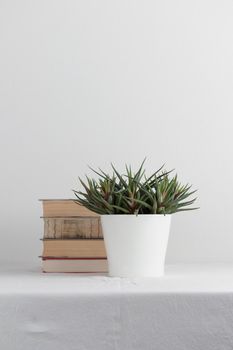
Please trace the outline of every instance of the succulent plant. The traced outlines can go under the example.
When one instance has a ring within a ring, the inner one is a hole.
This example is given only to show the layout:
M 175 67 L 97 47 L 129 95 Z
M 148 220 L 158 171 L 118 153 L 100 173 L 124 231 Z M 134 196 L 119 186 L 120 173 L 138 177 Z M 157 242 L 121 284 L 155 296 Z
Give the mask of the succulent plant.
M 145 159 L 139 168 L 136 172 L 132 171 L 131 166 L 125 166 L 125 174 L 119 173 L 112 163 L 112 176 L 100 169 L 97 171 L 91 168 L 92 171 L 98 176 L 98 180 L 86 176 L 86 182 L 79 178 L 84 190 L 82 191 L 73 190 L 76 197 L 75 202 L 84 206 L 92 211 L 102 215 L 109 214 L 172 214 L 176 212 L 199 209 L 194 207 L 188 208 L 195 202 L 196 198 L 189 199 L 196 191 L 191 189 L 192 186 L 188 184 L 183 185 L 178 182 L 177 175 L 171 176 L 172 171 L 167 171 L 163 170 L 164 165 L 148 177 L 146 176 L 144 167 Z

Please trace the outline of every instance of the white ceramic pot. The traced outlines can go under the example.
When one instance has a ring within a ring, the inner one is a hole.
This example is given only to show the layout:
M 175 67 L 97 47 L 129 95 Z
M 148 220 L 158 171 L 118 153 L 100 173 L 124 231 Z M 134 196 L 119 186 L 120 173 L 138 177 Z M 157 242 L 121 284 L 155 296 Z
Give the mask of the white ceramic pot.
M 158 277 L 164 275 L 164 265 L 170 227 L 171 215 L 164 215 L 150 214 L 148 215 L 102 215 L 101 218 L 102 225 L 109 266 L 109 275 L 117 277 Z

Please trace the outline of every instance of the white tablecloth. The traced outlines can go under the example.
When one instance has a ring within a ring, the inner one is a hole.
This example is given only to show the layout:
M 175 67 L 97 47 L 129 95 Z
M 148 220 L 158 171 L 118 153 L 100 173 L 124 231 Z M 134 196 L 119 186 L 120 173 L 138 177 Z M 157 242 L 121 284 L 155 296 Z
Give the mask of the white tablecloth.
M 109 278 L 105 276 L 82 276 L 75 274 L 41 274 L 38 267 L 30 270 L 23 267 L 11 268 L 2 268 L 0 275 L 0 350 L 139 350 L 233 350 L 233 265 L 179 265 L 166 267 L 166 277 L 155 279 L 133 279 Z

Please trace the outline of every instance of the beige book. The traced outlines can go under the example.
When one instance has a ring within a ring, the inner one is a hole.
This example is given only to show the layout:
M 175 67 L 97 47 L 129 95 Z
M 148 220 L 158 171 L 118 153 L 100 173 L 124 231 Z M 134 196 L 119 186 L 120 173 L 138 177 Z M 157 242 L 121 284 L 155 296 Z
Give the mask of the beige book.
M 67 217 L 75 216 L 73 217 L 82 216 L 99 217 L 99 214 L 93 212 L 81 205 L 76 203 L 73 199 L 41 199 L 43 208 L 43 216 L 46 217 L 64 217 L 69 216 Z
M 78 259 L 74 260 L 70 259 L 65 260 L 59 259 L 47 259 L 42 261 L 42 268 L 43 272 L 64 273 L 70 273 L 68 272 L 75 273 L 106 273 L 108 270 L 108 264 L 106 259 Z
M 71 238 L 75 239 L 82 238 L 103 238 L 100 219 L 99 217 L 76 217 L 52 218 L 44 217 L 44 238 L 64 239 Z
M 72 258 L 106 258 L 106 254 L 105 247 L 103 239 L 62 239 L 64 240 L 56 239 L 43 239 L 43 258 L 49 257 Z

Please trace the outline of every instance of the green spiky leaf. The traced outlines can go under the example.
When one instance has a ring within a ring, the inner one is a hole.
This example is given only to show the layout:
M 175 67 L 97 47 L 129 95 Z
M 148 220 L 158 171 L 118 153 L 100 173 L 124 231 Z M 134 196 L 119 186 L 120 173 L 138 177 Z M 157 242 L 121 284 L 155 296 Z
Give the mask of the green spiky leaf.
M 130 166 L 126 165 L 124 174 L 120 173 L 112 163 L 112 176 L 101 169 L 97 170 L 90 168 L 98 178 L 97 180 L 86 176 L 86 181 L 79 179 L 84 190 L 73 190 L 76 198 L 74 201 L 101 215 L 106 214 L 161 214 L 165 215 L 183 211 L 199 209 L 188 207 L 196 201 L 196 198 L 190 198 L 197 190 L 191 190 L 190 184 L 182 185 L 179 183 L 177 174 L 172 177 L 171 174 L 172 170 L 168 171 L 164 170 L 164 165 L 147 177 L 145 173 L 144 165 L 146 159 L 144 159 L 137 171 L 134 172 Z

